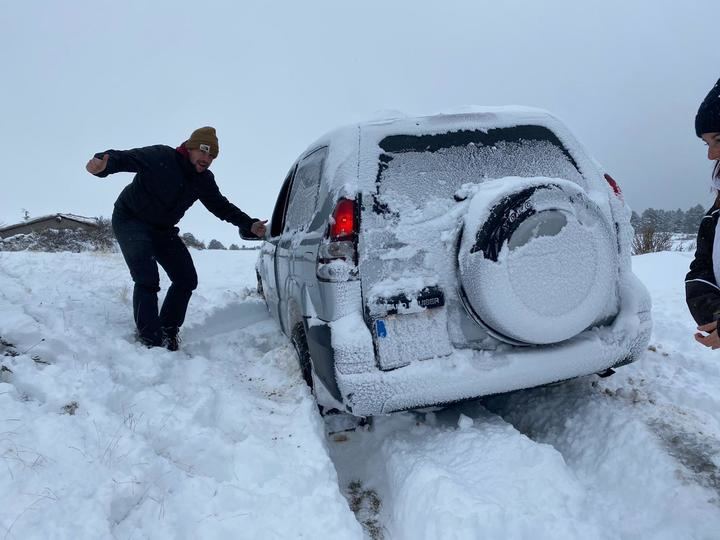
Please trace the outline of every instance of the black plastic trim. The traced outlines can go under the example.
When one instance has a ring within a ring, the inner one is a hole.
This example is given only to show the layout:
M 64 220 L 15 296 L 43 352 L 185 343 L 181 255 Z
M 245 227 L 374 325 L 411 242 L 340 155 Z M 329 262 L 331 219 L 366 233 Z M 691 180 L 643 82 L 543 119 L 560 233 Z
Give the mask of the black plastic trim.
M 441 307 L 445 305 L 445 296 L 443 291 L 437 286 L 430 286 L 422 289 L 417 295 L 415 299 L 419 307 L 426 309 L 431 309 Z M 386 315 L 393 315 L 398 313 L 398 307 L 402 305 L 405 309 L 409 308 L 412 301 L 406 294 L 403 293 L 389 297 L 378 298 L 374 305 L 384 305 L 386 308 Z
M 554 186 L 546 185 L 531 187 L 507 196 L 494 206 L 487 218 L 476 234 L 474 245 L 470 248 L 470 254 L 481 250 L 485 259 L 496 261 L 504 243 L 509 239 L 523 221 L 536 213 L 535 209 L 528 201 L 536 192 L 542 189 L 550 189 Z
M 337 382 L 335 374 L 335 368 L 334 351 L 332 347 L 331 334 L 331 330 L 329 326 L 324 324 L 309 326 L 306 323 L 306 338 L 315 374 L 323 383 L 334 398 L 341 402 L 343 402 Z

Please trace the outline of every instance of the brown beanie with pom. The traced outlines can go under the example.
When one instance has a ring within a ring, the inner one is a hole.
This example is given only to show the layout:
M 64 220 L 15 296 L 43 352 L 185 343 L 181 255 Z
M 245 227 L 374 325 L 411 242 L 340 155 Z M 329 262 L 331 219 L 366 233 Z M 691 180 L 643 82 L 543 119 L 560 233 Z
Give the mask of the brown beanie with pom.
M 191 136 L 185 143 L 185 147 L 189 149 L 199 149 L 206 150 L 200 146 L 204 145 L 208 147 L 209 153 L 213 158 L 217 158 L 219 151 L 219 144 L 215 129 L 215 128 L 208 126 L 199 128 L 192 132 Z

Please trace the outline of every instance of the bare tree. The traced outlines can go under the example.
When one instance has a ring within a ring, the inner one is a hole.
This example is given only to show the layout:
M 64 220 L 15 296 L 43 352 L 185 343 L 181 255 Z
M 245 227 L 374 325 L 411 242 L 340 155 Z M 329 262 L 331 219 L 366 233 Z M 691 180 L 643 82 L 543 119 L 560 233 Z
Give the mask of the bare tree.
M 668 232 L 656 232 L 654 227 L 648 226 L 641 229 L 635 233 L 632 244 L 632 251 L 633 255 L 637 255 L 655 252 L 671 250 L 672 244 L 672 233 Z
M 88 231 L 87 235 L 93 246 L 97 249 L 103 251 L 107 251 L 112 250 L 115 244 L 115 236 L 110 219 L 101 216 L 96 218 L 97 227 Z

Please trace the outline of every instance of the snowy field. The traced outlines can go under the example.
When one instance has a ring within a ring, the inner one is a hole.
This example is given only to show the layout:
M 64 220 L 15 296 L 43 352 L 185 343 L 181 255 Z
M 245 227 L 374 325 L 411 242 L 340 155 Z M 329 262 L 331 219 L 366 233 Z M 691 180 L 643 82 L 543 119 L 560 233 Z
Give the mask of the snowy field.
M 0 539 L 195 539 L 199 538 L 416 539 L 718 539 L 720 528 L 720 353 L 703 349 L 693 341 L 694 325 L 685 307 L 683 278 L 693 254 L 675 251 L 634 257 L 633 268 L 652 293 L 655 326 L 651 345 L 644 358 L 606 379 L 591 376 L 549 387 L 460 404 L 444 410 L 400 413 L 376 419 L 371 429 L 329 437 L 300 374 L 293 351 L 254 292 L 256 252 L 194 251 L 201 283 L 191 302 L 181 353 L 145 349 L 132 342 L 131 307 L 132 285 L 120 254 L 0 253 Z

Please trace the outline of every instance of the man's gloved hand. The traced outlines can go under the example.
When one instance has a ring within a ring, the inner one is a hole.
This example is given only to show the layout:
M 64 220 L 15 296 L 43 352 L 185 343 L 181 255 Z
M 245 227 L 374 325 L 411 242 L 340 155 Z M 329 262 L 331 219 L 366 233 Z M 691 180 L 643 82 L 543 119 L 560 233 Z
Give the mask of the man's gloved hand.
M 253 223 L 251 227 L 251 232 L 259 238 L 265 238 L 266 232 L 266 226 L 267 220 L 258 220 Z

